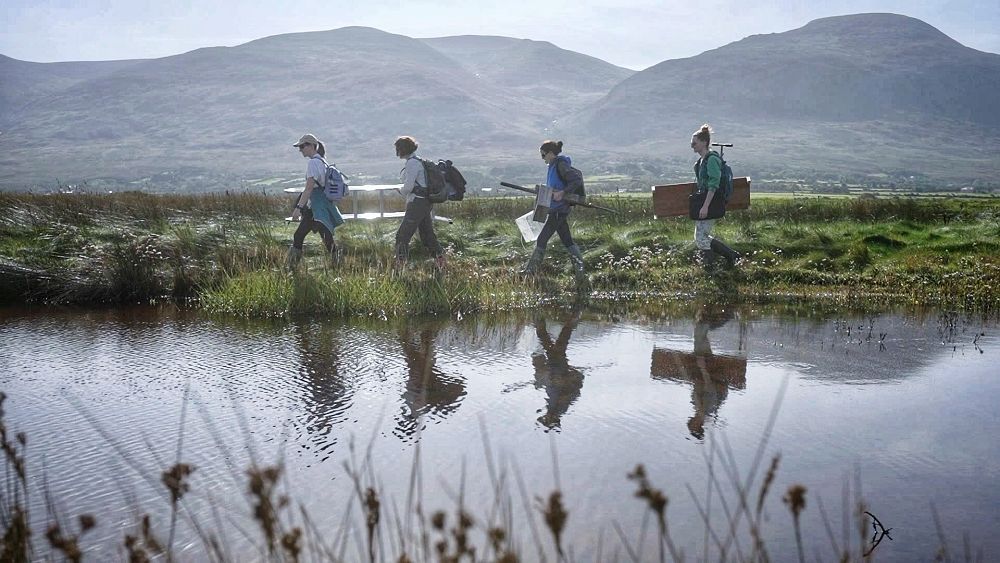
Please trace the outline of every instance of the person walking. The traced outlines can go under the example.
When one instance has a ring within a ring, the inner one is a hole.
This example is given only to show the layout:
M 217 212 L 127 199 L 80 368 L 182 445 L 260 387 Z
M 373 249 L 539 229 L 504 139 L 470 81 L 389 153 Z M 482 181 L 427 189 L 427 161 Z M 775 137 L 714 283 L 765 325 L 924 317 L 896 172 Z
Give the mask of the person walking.
M 571 206 L 564 198 L 565 193 L 579 193 L 583 185 L 583 177 L 579 170 L 573 167 L 570 156 L 561 154 L 563 145 L 562 141 L 545 140 L 540 147 L 541 156 L 547 165 L 546 185 L 553 188 L 552 202 L 547 215 L 545 223 L 536 241 L 536 246 L 532 255 L 522 271 L 527 274 L 535 274 L 544 259 L 547 243 L 553 234 L 557 233 L 569 253 L 577 277 L 586 275 L 581 251 L 574 241 L 570 232 L 568 221 Z
M 444 250 L 438 240 L 433 228 L 432 205 L 427 196 L 427 180 L 422 160 L 416 155 L 418 144 L 411 136 L 399 136 L 394 144 L 397 157 L 406 161 L 401 173 L 402 186 L 399 191 L 406 199 L 406 206 L 404 216 L 395 236 L 396 267 L 402 267 L 407 262 L 409 254 L 409 243 L 415 233 L 419 233 L 420 240 L 435 259 L 435 265 L 439 268 L 444 268 L 446 262 Z
M 740 258 L 740 254 L 733 250 L 716 238 L 710 236 L 718 219 L 708 219 L 709 209 L 714 199 L 723 195 L 717 193 L 722 175 L 722 159 L 717 152 L 709 150 L 712 130 L 708 124 L 704 124 L 701 128 L 693 133 L 691 141 L 691 149 L 700 156 L 694 167 L 698 192 L 705 193 L 705 199 L 699 211 L 699 219 L 695 220 L 695 229 L 694 240 L 700 254 L 702 264 L 707 268 L 713 265 L 716 253 L 723 256 L 731 267 Z
M 292 221 L 300 220 L 299 225 L 293 236 L 293 241 L 287 255 L 286 266 L 289 270 L 294 270 L 302 258 L 304 239 L 309 232 L 318 232 L 322 238 L 328 256 L 335 261 L 337 250 L 334 235 L 334 229 L 345 222 L 335 204 L 329 201 L 324 193 L 324 185 L 326 181 L 327 164 L 324 157 L 326 152 L 324 144 L 313 134 L 304 134 L 294 146 L 299 149 L 302 156 L 308 159 L 307 174 L 304 190 L 299 197 L 292 213 Z

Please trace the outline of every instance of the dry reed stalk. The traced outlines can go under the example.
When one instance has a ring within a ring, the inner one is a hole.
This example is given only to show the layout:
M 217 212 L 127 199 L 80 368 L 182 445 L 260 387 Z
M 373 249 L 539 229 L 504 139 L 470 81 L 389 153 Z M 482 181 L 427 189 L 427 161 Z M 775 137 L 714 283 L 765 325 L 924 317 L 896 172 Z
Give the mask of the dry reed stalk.
M 799 559 L 800 563 L 804 563 L 805 560 L 801 534 L 800 519 L 800 514 L 804 509 L 806 504 L 805 499 L 806 487 L 799 484 L 790 486 L 782 500 L 789 508 L 793 516 L 794 527 Z

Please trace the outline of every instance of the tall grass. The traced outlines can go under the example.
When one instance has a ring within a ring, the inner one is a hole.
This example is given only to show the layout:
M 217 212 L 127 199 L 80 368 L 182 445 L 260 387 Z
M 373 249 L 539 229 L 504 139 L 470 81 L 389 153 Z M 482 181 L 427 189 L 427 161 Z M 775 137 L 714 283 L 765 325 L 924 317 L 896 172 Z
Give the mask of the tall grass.
M 527 306 L 544 300 L 584 294 L 619 298 L 656 293 L 667 295 L 696 291 L 728 292 L 742 299 L 765 299 L 774 294 L 812 296 L 819 293 L 854 299 L 888 297 L 918 303 L 944 303 L 976 309 L 1000 306 L 1000 204 L 988 199 L 966 200 L 889 198 L 756 198 L 751 209 L 732 213 L 716 227 L 716 234 L 745 256 L 736 270 L 707 272 L 695 264 L 691 222 L 684 218 L 653 220 L 650 197 L 599 195 L 593 201 L 619 211 L 615 214 L 579 208 L 571 215 L 573 238 L 582 247 L 590 278 L 578 285 L 571 275 L 568 256 L 557 240 L 551 242 L 541 277 L 528 279 L 517 274 L 534 247 L 522 241 L 512 220 L 532 207 L 529 197 L 473 198 L 441 205 L 438 213 L 455 219 L 454 225 L 436 224 L 439 237 L 449 250 L 450 266 L 439 276 L 427 265 L 429 257 L 414 240 L 413 267 L 396 273 L 391 266 L 396 220 L 349 222 L 336 233 L 342 256 L 337 264 L 328 263 L 315 236 L 307 239 L 306 258 L 298 276 L 284 275 L 284 256 L 294 227 L 281 220 L 289 212 L 287 198 L 242 193 L 172 196 L 126 193 L 118 194 L 0 194 L 0 302 L 116 303 L 166 300 L 204 304 L 213 310 L 259 316 L 306 313 L 365 315 L 453 312 Z M 377 204 L 374 196 L 362 194 L 361 208 Z M 402 200 L 389 198 L 390 210 L 402 207 Z

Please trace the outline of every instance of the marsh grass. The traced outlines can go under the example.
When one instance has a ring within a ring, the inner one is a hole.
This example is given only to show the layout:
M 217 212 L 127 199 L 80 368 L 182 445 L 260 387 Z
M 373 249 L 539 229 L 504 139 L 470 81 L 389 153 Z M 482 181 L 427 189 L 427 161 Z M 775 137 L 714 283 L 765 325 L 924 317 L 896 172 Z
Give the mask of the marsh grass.
M 635 295 L 730 292 L 735 299 L 752 300 L 778 295 L 812 298 L 820 294 L 843 300 L 882 299 L 990 310 L 1000 305 L 1000 204 L 990 199 L 862 198 L 757 198 L 750 209 L 732 213 L 716 228 L 716 234 L 745 256 L 738 268 L 707 271 L 695 264 L 691 222 L 683 218 L 653 220 L 650 197 L 598 196 L 593 201 L 619 211 L 615 214 L 577 208 L 572 215 L 573 235 L 583 252 L 590 279 L 576 284 L 563 245 L 552 241 L 539 278 L 525 278 L 518 273 L 534 246 L 522 241 L 512 220 L 531 208 L 528 197 L 472 198 L 442 205 L 439 213 L 454 218 L 454 225 L 437 224 L 438 237 L 448 249 L 449 267 L 438 274 L 419 242 L 412 242 L 412 265 L 401 271 L 392 270 L 392 247 L 397 221 L 351 221 L 337 232 L 340 253 L 336 264 L 327 260 L 316 237 L 307 238 L 306 257 L 296 276 L 283 271 L 284 257 L 294 227 L 281 220 L 288 212 L 289 199 L 247 193 L 160 196 L 141 194 L 2 194 L 0 201 L 0 302 L 123 303 L 165 300 L 201 304 L 215 311 L 258 317 L 291 314 L 384 315 L 492 311 L 582 295 L 628 298 Z M 360 206 L 377 205 L 370 196 Z

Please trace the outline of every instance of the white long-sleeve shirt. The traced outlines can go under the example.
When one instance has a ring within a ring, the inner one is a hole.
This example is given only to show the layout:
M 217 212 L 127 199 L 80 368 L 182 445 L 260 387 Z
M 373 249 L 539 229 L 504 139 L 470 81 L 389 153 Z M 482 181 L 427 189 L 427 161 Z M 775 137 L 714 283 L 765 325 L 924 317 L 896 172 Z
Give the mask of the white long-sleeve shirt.
M 413 194 L 413 190 L 417 185 L 426 187 L 426 177 L 422 162 L 412 153 L 406 157 L 406 163 L 401 173 L 401 181 L 403 185 L 399 192 L 406 197 L 406 202 L 409 203 L 418 197 L 423 197 Z

